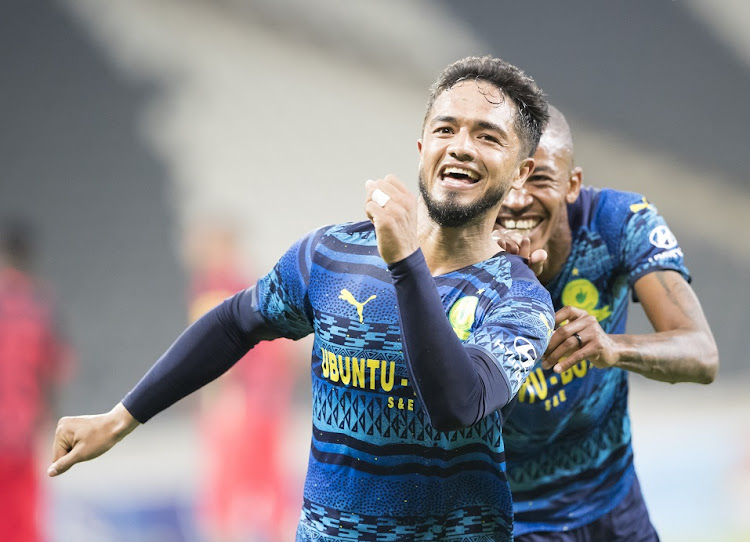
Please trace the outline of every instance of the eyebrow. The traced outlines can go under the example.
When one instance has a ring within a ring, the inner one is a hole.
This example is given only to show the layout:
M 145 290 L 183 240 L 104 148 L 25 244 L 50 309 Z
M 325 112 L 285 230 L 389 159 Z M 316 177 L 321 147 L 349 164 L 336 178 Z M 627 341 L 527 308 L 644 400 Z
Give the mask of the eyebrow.
M 488 121 L 476 121 L 475 124 L 480 129 L 495 131 L 500 134 L 504 138 L 508 138 L 507 132 L 503 128 L 496 124 Z M 457 118 L 450 116 L 439 116 L 433 118 L 430 123 L 431 125 L 437 123 L 443 122 L 457 124 Z

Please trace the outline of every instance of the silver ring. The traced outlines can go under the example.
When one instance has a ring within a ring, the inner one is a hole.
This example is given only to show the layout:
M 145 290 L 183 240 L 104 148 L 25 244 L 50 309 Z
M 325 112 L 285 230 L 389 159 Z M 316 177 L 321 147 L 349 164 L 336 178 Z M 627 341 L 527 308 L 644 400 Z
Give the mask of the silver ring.
M 580 349 L 583 345 L 583 343 L 579 333 L 577 333 L 577 332 L 573 334 L 573 337 L 575 337 L 578 343 L 578 348 Z
M 371 199 L 380 206 L 384 207 L 390 199 L 390 196 L 380 189 L 376 188 L 371 195 Z

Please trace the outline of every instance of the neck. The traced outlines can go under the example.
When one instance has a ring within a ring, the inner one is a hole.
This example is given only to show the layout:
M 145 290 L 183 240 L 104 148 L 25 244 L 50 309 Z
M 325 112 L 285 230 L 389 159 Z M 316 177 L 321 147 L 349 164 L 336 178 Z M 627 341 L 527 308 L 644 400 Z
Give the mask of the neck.
M 540 282 L 545 285 L 552 281 L 562 268 L 570 254 L 572 243 L 572 233 L 566 222 L 565 227 L 559 228 L 557 233 L 551 238 L 545 248 L 548 254 L 547 260 L 542 272 L 538 277 Z
M 456 228 L 448 228 L 440 226 L 429 217 L 426 207 L 421 202 L 418 212 L 418 233 L 419 243 L 429 268 L 433 276 L 441 275 L 486 260 L 500 251 L 497 244 L 491 237 L 494 224 L 493 218 L 497 213 L 497 209 L 490 210 L 470 223 Z

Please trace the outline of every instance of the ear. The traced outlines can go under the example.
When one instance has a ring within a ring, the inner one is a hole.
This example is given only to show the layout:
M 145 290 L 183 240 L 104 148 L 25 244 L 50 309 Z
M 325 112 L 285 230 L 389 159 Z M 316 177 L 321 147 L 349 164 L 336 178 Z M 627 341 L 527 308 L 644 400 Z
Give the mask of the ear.
M 568 182 L 568 191 L 566 195 L 566 202 L 570 204 L 575 202 L 579 196 L 582 184 L 582 167 L 575 167 L 571 172 Z
M 421 157 L 422 153 L 423 143 L 421 139 L 418 139 L 417 142 L 418 151 Z
M 533 170 L 534 166 L 534 162 L 533 158 L 526 158 L 519 163 L 517 174 L 511 185 L 513 189 L 520 190 L 523 186 L 525 182 Z

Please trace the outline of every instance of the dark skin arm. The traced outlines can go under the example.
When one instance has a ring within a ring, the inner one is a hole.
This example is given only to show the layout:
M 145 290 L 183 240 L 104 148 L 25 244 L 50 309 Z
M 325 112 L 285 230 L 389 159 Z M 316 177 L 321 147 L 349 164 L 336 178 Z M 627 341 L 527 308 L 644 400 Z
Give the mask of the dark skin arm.
M 673 383 L 682 382 L 711 383 L 715 378 L 719 364 L 717 347 L 697 296 L 684 278 L 677 272 L 668 270 L 652 272 L 640 278 L 634 285 L 634 289 L 655 332 L 647 334 L 606 334 L 593 316 L 578 308 L 564 307 L 556 313 L 556 329 L 552 336 L 543 361 L 544 369 L 554 367 L 554 372 L 561 373 L 586 358 L 597 368 L 617 367 L 638 373 L 650 379 Z M 574 333 L 578 333 L 582 342 L 580 348 Z

